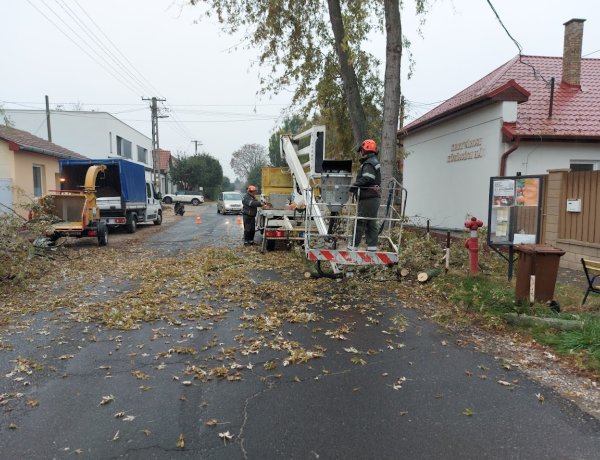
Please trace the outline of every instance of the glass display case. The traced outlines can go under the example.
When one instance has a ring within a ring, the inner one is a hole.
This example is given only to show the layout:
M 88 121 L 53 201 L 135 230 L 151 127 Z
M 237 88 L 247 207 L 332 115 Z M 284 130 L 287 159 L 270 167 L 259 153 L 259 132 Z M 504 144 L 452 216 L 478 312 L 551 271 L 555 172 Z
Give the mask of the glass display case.
M 488 245 L 534 244 L 538 243 L 540 238 L 541 201 L 542 176 L 515 176 L 511 177 L 491 177 L 490 182 L 490 194 L 488 216 Z

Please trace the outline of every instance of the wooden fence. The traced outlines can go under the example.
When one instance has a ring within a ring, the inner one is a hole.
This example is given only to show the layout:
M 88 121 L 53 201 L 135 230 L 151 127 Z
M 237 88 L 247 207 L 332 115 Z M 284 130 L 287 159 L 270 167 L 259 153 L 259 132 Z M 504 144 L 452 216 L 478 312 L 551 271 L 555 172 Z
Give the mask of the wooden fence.
M 558 235 L 559 239 L 579 241 L 589 243 L 600 244 L 600 171 L 579 171 L 566 174 L 561 189 L 561 205 L 559 209 L 559 230 Z M 581 212 L 569 212 L 566 208 L 567 200 L 581 200 Z

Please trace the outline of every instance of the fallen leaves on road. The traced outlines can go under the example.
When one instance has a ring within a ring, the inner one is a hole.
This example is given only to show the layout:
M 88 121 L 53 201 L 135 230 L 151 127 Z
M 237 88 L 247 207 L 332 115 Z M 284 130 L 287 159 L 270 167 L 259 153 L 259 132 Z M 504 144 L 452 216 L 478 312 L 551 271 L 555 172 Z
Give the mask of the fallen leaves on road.
M 181 433 L 178 438 L 176 445 L 177 448 L 184 449 L 185 447 L 185 438 L 183 433 Z
M 114 397 L 111 393 L 111 395 L 103 396 L 98 406 L 106 405 L 114 401 Z
M 407 381 L 406 377 L 399 377 L 394 383 L 392 386 L 392 387 L 394 390 L 398 390 L 402 389 L 403 384 Z
M 233 439 L 233 435 L 228 431 L 220 433 L 219 432 L 219 437 L 224 441 L 224 445 L 225 444 L 232 439 Z
M 367 364 L 367 363 L 364 359 L 356 357 L 354 357 L 350 359 L 353 364 L 355 364 L 363 366 Z
M 147 380 L 151 377 L 149 375 L 139 370 L 135 370 L 130 373 L 137 379 L 140 380 Z

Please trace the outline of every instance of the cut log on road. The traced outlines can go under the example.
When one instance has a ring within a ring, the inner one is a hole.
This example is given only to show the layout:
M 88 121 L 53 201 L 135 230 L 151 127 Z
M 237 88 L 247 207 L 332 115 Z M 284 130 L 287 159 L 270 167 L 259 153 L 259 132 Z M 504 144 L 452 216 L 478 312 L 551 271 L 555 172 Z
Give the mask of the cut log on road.
M 401 267 L 400 272 L 401 277 L 407 277 L 410 272 L 408 268 L 402 268 Z
M 576 320 L 569 320 L 556 318 L 536 317 L 525 315 L 519 315 L 515 313 L 508 313 L 503 315 L 504 319 L 510 324 L 528 327 L 535 326 L 545 326 L 565 331 L 576 330 L 581 330 L 583 327 L 583 322 Z
M 418 273 L 417 278 L 419 282 L 423 283 L 428 281 L 438 275 L 443 271 L 439 268 L 435 268 L 430 270 Z

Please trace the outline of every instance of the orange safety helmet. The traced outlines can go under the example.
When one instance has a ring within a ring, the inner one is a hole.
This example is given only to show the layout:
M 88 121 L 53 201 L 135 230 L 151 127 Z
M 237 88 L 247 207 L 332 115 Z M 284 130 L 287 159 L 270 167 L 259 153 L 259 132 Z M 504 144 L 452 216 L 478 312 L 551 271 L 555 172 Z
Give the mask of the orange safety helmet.
M 257 190 L 256 186 L 250 185 L 247 187 L 247 191 L 250 192 L 256 192 Z
M 363 152 L 370 152 L 377 153 L 377 146 L 376 142 L 372 139 L 367 139 L 362 142 L 362 144 L 358 147 L 357 152 L 365 151 Z

